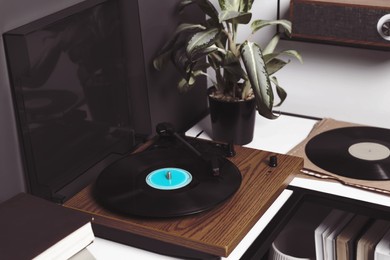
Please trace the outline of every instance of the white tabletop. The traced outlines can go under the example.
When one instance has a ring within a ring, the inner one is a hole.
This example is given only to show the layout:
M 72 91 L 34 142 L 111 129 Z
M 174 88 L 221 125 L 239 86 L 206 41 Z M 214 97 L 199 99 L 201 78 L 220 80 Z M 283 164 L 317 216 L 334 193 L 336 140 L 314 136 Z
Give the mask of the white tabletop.
M 253 141 L 245 146 L 257 149 L 269 151 L 282 154 L 286 153 L 307 137 L 317 120 L 309 119 L 300 117 L 281 115 L 277 120 L 270 120 L 257 116 Z M 308 189 L 317 190 L 323 192 L 375 203 L 385 205 L 390 207 L 390 197 L 366 191 L 344 186 L 338 183 L 320 181 L 296 177 L 291 183 L 291 185 Z M 96 259 L 141 259 L 145 260 L 166 259 L 176 259 L 174 258 L 165 256 L 110 241 L 100 238 L 96 238 L 95 242 L 87 248 L 91 254 Z M 234 260 L 239 259 L 252 242 L 261 232 L 291 194 L 291 191 L 285 190 L 279 197 L 265 214 L 259 220 L 248 234 L 231 254 L 226 259 Z M 189 136 L 196 136 L 200 133 L 199 138 L 206 139 L 210 139 L 211 134 L 210 119 L 206 117 L 185 133 Z
M 254 136 L 252 142 L 246 145 L 246 147 L 278 153 L 286 153 L 307 137 L 308 134 L 312 129 L 317 120 L 308 119 L 300 117 L 283 115 L 283 114 L 277 119 L 273 120 L 265 119 L 257 114 L 256 116 Z M 189 136 L 195 136 L 202 131 L 203 131 L 199 138 L 207 139 L 211 139 L 211 125 L 209 116 L 205 118 L 185 133 Z

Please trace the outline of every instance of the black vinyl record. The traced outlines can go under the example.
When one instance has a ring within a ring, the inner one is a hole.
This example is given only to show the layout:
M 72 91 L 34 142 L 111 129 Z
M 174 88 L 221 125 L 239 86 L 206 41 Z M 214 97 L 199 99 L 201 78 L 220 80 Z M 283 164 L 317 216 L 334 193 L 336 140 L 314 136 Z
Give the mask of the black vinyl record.
M 201 212 L 212 208 L 227 199 L 237 191 L 241 183 L 241 175 L 237 167 L 231 162 L 223 157 L 219 157 L 220 176 L 214 176 L 211 166 L 203 160 L 180 149 L 164 149 L 162 150 L 154 150 L 137 153 L 121 159 L 107 167 L 99 176 L 95 184 L 95 194 L 97 201 L 101 203 L 103 207 L 118 213 L 132 216 L 153 217 L 171 217 L 187 215 Z M 171 190 L 165 190 L 157 189 L 149 185 L 146 181 L 147 176 L 152 172 L 166 167 L 179 168 L 190 173 L 192 177 L 191 181 L 183 187 Z
M 306 145 L 305 150 L 307 156 L 309 160 L 322 169 L 341 176 L 357 179 L 368 180 L 390 180 L 390 130 L 382 128 L 370 127 L 363 127 L 348 127 L 335 129 L 324 132 L 312 138 Z

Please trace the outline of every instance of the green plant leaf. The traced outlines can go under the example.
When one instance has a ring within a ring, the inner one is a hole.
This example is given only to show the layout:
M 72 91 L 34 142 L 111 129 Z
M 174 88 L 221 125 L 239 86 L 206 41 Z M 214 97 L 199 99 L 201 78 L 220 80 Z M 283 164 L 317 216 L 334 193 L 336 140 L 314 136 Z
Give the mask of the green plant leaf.
M 153 60 L 153 64 L 154 68 L 158 70 L 162 70 L 163 66 L 167 64 L 170 59 L 171 55 L 171 51 L 166 51 L 158 56 Z
M 283 61 L 284 60 L 273 58 L 275 59 L 270 60 L 267 64 L 267 70 L 269 75 L 272 75 L 284 67 L 289 62 Z
M 240 9 L 238 10 L 245 12 L 247 12 L 251 10 L 253 2 L 255 1 L 253 0 L 241 0 L 240 7 Z
M 253 91 L 251 87 L 250 81 L 248 80 L 247 79 L 244 83 L 244 87 L 243 85 L 241 100 L 242 99 L 244 100 L 248 98 L 246 97 L 249 97 L 252 92 L 253 94 Z
M 191 57 L 195 55 L 199 52 L 204 50 L 214 44 L 218 38 L 220 31 L 218 28 L 212 28 L 207 30 L 198 32 L 192 36 L 188 43 L 186 47 L 186 51 L 188 56 Z
M 252 14 L 247 12 L 229 11 L 221 11 L 219 15 L 219 22 L 221 23 L 225 21 L 230 22 L 241 24 L 248 24 L 250 21 L 252 17 Z
M 237 94 L 241 97 L 241 93 L 237 93 L 236 92 L 238 84 L 238 83 L 242 78 L 246 79 L 247 77 L 245 70 L 242 67 L 240 61 L 232 52 L 228 52 L 228 53 L 224 58 L 222 65 L 223 70 L 224 88 L 224 93 L 229 92 L 233 97 L 237 97 Z
M 256 101 L 257 109 L 259 114 L 269 119 L 274 119 L 279 117 L 272 112 L 274 98 L 273 93 L 272 86 L 270 80 L 262 54 L 260 47 L 256 43 L 245 41 L 241 48 L 241 56 L 248 75 L 249 80 L 253 89 Z
M 263 53 L 264 59 L 267 64 L 272 60 L 279 56 L 284 55 L 292 56 L 293 57 L 297 59 L 302 63 L 303 63 L 303 60 L 301 56 L 297 51 L 293 50 L 286 50 L 279 52 L 275 52 L 267 54 L 264 54 L 264 51 Z
M 240 4 L 241 0 L 219 0 L 219 4 L 221 8 L 221 10 L 226 11 L 239 11 L 240 7 Z
M 264 50 L 263 52 L 263 57 L 266 64 L 270 62 L 270 61 L 280 55 L 278 54 L 280 53 L 275 52 L 267 54 L 264 53 Z
M 188 57 L 186 52 L 184 48 L 180 48 L 182 49 L 178 49 L 171 53 L 171 60 L 174 65 L 178 71 L 182 76 L 184 78 L 188 80 L 191 75 L 194 64 L 192 64 Z
M 287 94 L 285 90 L 280 86 L 276 77 L 271 77 L 271 80 L 274 84 L 275 85 L 277 94 L 280 100 L 278 104 L 275 105 L 275 107 L 281 106 L 283 102 L 284 102 L 287 97 Z
M 211 67 L 211 64 L 204 60 L 201 60 L 199 61 L 194 65 L 193 70 L 196 71 L 207 71 L 205 70 Z
M 269 54 L 273 53 L 276 47 L 279 42 L 280 38 L 279 34 L 277 34 L 279 33 L 275 34 L 263 50 L 263 55 L 265 56 Z
M 179 11 L 182 12 L 184 8 L 192 4 L 197 4 L 205 14 L 212 18 L 214 21 L 218 21 L 218 12 L 213 4 L 208 0 L 182 0 L 179 5 Z
M 219 4 L 222 10 L 234 11 L 243 12 L 247 12 L 251 10 L 254 0 L 219 0 Z
M 240 78 L 246 79 L 247 77 L 246 73 L 243 69 L 241 65 L 240 61 L 233 53 L 229 51 L 224 57 L 222 65 L 222 67 L 226 70 L 231 74 L 234 75 L 234 76 L 232 84 L 237 82 Z
M 192 32 L 194 33 L 200 30 L 204 30 L 206 29 L 203 25 L 197 24 L 193 24 L 183 23 L 178 26 L 174 33 L 164 46 L 163 46 L 161 50 L 153 61 L 153 65 L 157 70 L 161 70 L 164 65 L 169 61 L 172 53 L 173 52 L 178 49 L 183 48 L 183 42 L 187 42 L 188 41 L 182 38 L 185 38 L 187 33 L 191 33 Z
M 223 53 L 223 56 L 226 51 L 223 49 L 218 48 L 215 44 L 214 44 L 210 46 L 205 48 L 200 48 L 192 53 L 190 58 L 189 56 L 189 58 L 191 62 L 195 62 L 199 60 L 199 59 L 203 59 L 208 55 L 214 52 L 218 52 L 219 51 Z
M 194 70 L 191 74 L 191 76 L 187 79 L 183 78 L 178 82 L 178 86 L 177 86 L 180 93 L 183 93 L 188 91 L 193 87 L 194 87 L 196 80 L 197 77 L 202 76 L 202 75 L 207 77 L 208 75 L 202 70 Z
M 253 21 L 251 25 L 252 33 L 254 33 L 263 28 L 270 25 L 281 25 L 285 30 L 288 35 L 291 34 L 292 29 L 292 25 L 290 21 L 282 19 L 283 20 L 257 20 Z
M 293 57 L 297 59 L 302 63 L 303 63 L 303 59 L 299 52 L 298 52 L 295 50 L 285 50 L 279 53 L 281 54 L 285 54 Z

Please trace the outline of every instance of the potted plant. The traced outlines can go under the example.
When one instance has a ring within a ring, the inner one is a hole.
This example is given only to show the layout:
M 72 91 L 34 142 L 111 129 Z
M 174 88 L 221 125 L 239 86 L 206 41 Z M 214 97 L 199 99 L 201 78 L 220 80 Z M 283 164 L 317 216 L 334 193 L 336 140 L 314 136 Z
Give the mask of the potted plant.
M 279 84 L 274 74 L 281 69 L 290 61 L 279 58 L 283 55 L 293 56 L 301 61 L 301 57 L 297 51 L 293 50 L 276 51 L 276 47 L 280 38 L 280 33 L 276 32 L 266 46 L 262 47 L 249 39 L 262 28 L 272 25 L 278 25 L 287 36 L 291 33 L 291 23 L 287 20 L 256 20 L 251 22 L 252 16 L 250 11 L 255 0 L 219 0 L 219 9 L 208 0 L 182 0 L 179 5 L 179 11 L 195 3 L 205 14 L 207 18 L 203 24 L 183 23 L 179 24 L 174 34 L 163 47 L 154 61 L 154 67 L 160 71 L 167 62 L 172 62 L 180 73 L 182 77 L 178 84 L 179 91 L 185 91 L 193 87 L 198 77 L 206 76 L 210 79 L 213 85 L 209 90 L 210 111 L 212 123 L 214 139 L 241 144 L 249 143 L 252 139 L 255 115 L 255 108 L 264 118 L 273 119 L 278 117 L 273 111 L 273 107 L 281 105 L 286 98 L 287 94 Z M 240 26 L 248 25 L 250 21 L 251 33 L 245 41 L 237 42 L 237 36 Z M 274 95 L 275 91 L 279 98 L 278 104 L 274 105 Z M 249 130 L 245 130 L 244 123 L 249 125 Z M 221 104 L 225 107 L 220 108 L 217 104 Z M 220 113 L 215 115 L 214 110 Z

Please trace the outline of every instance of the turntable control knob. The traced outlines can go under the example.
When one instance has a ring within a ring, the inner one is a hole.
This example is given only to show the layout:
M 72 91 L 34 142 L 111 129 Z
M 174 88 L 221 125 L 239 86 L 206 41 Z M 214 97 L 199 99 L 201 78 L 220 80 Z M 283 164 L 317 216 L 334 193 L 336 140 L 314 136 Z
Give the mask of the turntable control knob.
M 380 36 L 384 39 L 388 41 L 390 41 L 390 14 L 389 14 L 382 16 L 379 20 L 377 24 L 377 30 Z
M 274 167 L 278 166 L 277 165 L 277 157 L 276 155 L 272 155 L 271 157 L 270 155 L 269 162 L 269 166 Z

